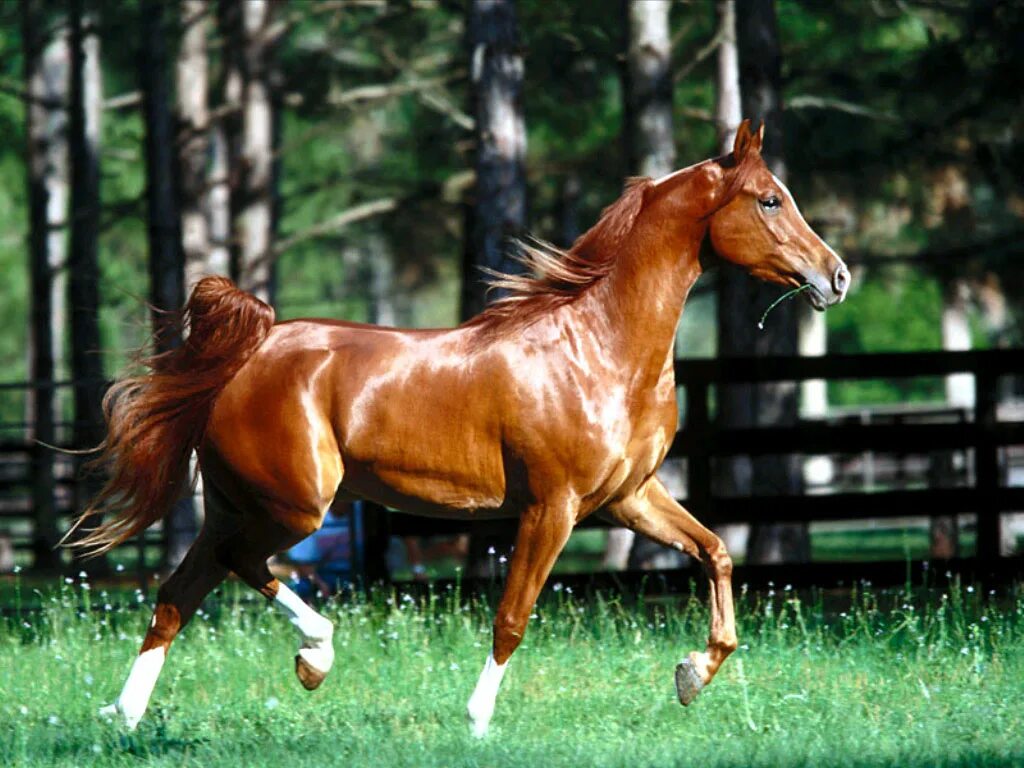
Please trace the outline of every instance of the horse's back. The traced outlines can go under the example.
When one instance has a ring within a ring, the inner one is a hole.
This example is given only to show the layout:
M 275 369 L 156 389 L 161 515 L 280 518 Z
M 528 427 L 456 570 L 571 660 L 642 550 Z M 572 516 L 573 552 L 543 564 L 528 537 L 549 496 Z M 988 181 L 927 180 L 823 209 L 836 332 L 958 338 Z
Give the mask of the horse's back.
M 353 493 L 414 511 L 439 512 L 499 506 L 503 492 L 499 422 L 480 382 L 489 375 L 474 364 L 461 331 L 407 331 L 331 321 L 294 321 L 280 324 L 220 394 L 214 407 L 200 454 L 207 474 L 242 506 L 260 505 L 316 519 L 316 525 L 341 483 Z

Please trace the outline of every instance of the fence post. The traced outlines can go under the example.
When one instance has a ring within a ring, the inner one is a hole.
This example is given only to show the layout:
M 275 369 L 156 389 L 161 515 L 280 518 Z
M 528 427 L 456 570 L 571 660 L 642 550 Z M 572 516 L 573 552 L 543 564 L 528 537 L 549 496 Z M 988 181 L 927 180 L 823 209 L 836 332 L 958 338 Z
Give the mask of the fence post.
M 976 557 L 980 563 L 994 564 L 1000 553 L 1000 511 L 998 497 L 998 447 L 994 431 L 997 420 L 997 378 L 987 361 L 981 360 L 975 372 L 976 390 L 975 418 L 977 431 L 975 446 L 976 487 L 978 500 Z
M 28 446 L 29 467 L 31 482 L 31 494 L 34 519 L 33 532 L 33 567 L 38 570 L 51 571 L 59 570 L 61 563 L 60 554 L 55 548 L 59 539 L 54 487 L 55 475 L 54 455 L 49 445 L 56 443 L 54 404 L 55 390 L 53 381 L 38 381 L 28 391 L 34 391 L 34 423 L 29 433 L 34 439 Z
M 711 454 L 707 447 L 710 424 L 708 404 L 709 383 L 705 380 L 696 381 L 691 379 L 686 383 L 686 429 L 692 436 L 696 449 L 687 456 L 687 502 L 693 515 L 706 516 L 711 512 Z

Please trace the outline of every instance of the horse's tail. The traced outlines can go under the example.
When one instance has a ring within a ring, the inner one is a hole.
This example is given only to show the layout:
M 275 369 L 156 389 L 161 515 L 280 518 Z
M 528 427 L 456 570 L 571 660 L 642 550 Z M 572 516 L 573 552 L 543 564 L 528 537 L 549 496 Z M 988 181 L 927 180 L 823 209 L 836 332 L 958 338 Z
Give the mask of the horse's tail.
M 189 330 L 181 346 L 141 361 L 148 372 L 116 382 L 106 394 L 103 404 L 108 433 L 93 464 L 108 476 L 104 486 L 61 541 L 91 556 L 104 553 L 163 518 L 188 489 L 190 455 L 202 439 L 215 398 L 267 336 L 274 322 L 274 309 L 222 277 L 206 277 L 196 285 L 181 315 L 181 327 Z M 100 525 L 69 541 L 70 535 L 92 516 L 101 514 L 107 517 Z

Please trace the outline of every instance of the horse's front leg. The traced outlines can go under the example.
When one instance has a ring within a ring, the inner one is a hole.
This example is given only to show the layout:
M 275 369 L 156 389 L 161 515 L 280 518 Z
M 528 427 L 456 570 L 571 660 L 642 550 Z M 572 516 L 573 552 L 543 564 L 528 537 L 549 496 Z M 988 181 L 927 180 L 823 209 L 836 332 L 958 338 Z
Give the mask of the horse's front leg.
M 508 660 L 521 641 L 538 595 L 553 566 L 569 537 L 575 522 L 576 504 L 562 503 L 533 506 L 522 515 L 510 564 L 506 586 L 495 617 L 493 647 L 467 706 L 472 732 L 477 737 L 485 736 L 493 713 L 497 694 Z
M 678 698 L 683 705 L 688 705 L 711 680 L 725 659 L 737 647 L 731 582 L 732 562 L 721 539 L 701 524 L 684 508 L 676 502 L 657 478 L 652 477 L 631 496 L 609 507 L 608 511 L 616 521 L 663 544 L 686 552 L 700 561 L 709 579 L 711 608 L 710 633 L 705 651 L 692 653 L 676 667 L 676 683 Z

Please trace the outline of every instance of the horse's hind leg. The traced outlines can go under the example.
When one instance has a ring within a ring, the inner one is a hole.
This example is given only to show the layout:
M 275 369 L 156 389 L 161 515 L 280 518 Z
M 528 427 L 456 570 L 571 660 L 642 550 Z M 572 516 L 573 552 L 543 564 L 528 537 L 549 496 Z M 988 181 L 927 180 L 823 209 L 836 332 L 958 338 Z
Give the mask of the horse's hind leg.
M 155 611 L 141 647 L 120 695 L 115 703 L 102 709 L 101 714 L 107 716 L 120 716 L 128 729 L 134 729 L 144 714 L 170 645 L 174 638 L 189 621 L 207 594 L 225 579 L 228 570 L 216 562 L 212 538 L 205 527 L 177 569 L 159 589 Z
M 237 575 L 247 584 L 258 591 L 286 615 L 291 624 L 299 631 L 301 638 L 300 648 L 295 658 L 295 672 L 302 685 L 308 690 L 314 690 L 321 684 L 332 667 L 334 659 L 333 639 L 333 624 L 306 604 L 301 598 L 271 574 L 266 562 L 272 554 L 295 543 L 311 531 L 295 531 L 273 522 L 262 521 L 251 523 L 237 535 L 219 545 L 217 549 L 218 560 Z

